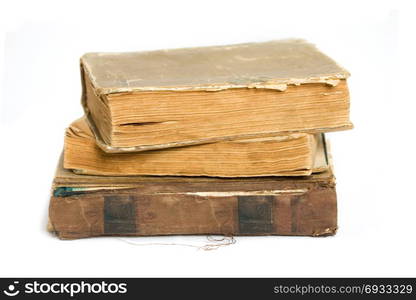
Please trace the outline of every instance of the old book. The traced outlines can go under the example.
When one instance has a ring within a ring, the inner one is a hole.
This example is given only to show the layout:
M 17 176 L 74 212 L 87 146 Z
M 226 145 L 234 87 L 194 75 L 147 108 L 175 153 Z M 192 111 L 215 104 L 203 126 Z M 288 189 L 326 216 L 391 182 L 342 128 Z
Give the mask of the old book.
M 49 210 L 49 229 L 62 239 L 70 239 L 100 236 L 131 236 L 205 234 L 240 235 L 295 235 L 318 236 L 335 234 L 337 227 L 337 207 L 334 177 L 330 169 L 322 173 L 301 177 L 261 177 L 239 178 L 181 177 L 163 177 L 141 176 L 119 177 L 79 175 L 63 168 L 60 162 L 54 181 Z
M 260 43 L 128 53 L 87 53 L 81 59 L 81 71 L 83 82 L 83 92 L 82 101 L 88 120 L 97 140 L 97 144 L 106 152 L 134 152 L 228 140 L 270 136 L 300 131 L 312 133 L 347 129 L 352 127 L 349 117 L 349 94 L 346 80 L 349 73 L 306 41 L 298 40 L 283 40 Z
M 237 177 L 264 176 L 292 176 L 309 175 L 313 172 L 322 172 L 328 168 L 325 155 L 322 134 L 311 134 L 299 133 L 282 136 L 249 139 L 229 141 L 141 152 L 129 153 L 118 153 L 110 154 L 103 151 L 96 145 L 95 140 L 84 118 L 80 118 L 69 126 L 66 131 L 64 151 L 64 167 L 81 174 L 122 176 L 127 175 L 159 175 Z

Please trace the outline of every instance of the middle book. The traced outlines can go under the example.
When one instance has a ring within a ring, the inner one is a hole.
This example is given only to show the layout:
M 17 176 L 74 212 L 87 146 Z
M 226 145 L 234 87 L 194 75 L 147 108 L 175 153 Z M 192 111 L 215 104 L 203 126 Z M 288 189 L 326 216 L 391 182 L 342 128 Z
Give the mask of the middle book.
M 324 171 L 328 168 L 324 146 L 325 140 L 323 134 L 317 134 L 297 133 L 272 137 L 236 140 L 142 152 L 132 153 L 105 153 L 96 145 L 95 138 L 85 119 L 81 118 L 71 124 L 66 132 L 64 154 L 64 167 L 80 174 L 123 176 L 128 175 L 158 175 L 233 177 L 272 176 L 305 176 Z

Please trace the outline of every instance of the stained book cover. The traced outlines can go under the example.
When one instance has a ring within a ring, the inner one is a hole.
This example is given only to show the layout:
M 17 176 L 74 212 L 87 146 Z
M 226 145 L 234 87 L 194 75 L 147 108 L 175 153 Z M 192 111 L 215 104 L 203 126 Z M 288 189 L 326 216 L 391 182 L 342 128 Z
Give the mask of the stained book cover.
M 139 52 L 117 53 L 87 53 L 81 59 L 81 71 L 83 86 L 82 101 L 89 125 L 93 132 L 98 146 L 107 152 L 134 152 L 208 143 L 220 141 L 269 136 L 298 132 L 316 133 L 348 129 L 352 127 L 349 117 L 349 94 L 346 80 L 350 74 L 313 45 L 302 40 L 291 39 L 259 43 Z
M 139 176 L 119 177 L 79 175 L 63 168 L 61 159 L 54 180 L 49 210 L 49 230 L 62 239 L 71 239 L 102 236 L 135 236 L 219 234 L 224 235 L 292 235 L 319 236 L 335 234 L 337 227 L 337 206 L 334 176 L 331 169 L 322 173 L 301 177 L 268 177 L 232 178 L 186 177 L 167 177 Z

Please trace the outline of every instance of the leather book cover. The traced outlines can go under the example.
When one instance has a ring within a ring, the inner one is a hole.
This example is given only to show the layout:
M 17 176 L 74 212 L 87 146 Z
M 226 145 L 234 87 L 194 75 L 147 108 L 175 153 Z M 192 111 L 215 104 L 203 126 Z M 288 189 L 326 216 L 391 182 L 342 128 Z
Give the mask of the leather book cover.
M 337 206 L 335 184 L 335 179 L 331 169 L 322 173 L 301 177 L 267 177 L 233 178 L 136 176 L 122 177 L 79 175 L 63 168 L 61 158 L 53 184 L 49 210 L 49 229 L 62 239 L 71 239 L 101 236 L 134 236 L 211 234 L 230 235 L 285 235 L 322 236 L 335 234 L 337 227 Z

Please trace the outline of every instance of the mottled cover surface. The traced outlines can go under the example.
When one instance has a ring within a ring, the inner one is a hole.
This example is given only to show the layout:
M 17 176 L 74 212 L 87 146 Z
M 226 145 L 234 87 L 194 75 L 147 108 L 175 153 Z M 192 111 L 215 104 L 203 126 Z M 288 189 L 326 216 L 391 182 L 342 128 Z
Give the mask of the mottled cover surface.
M 104 94 L 121 92 L 163 90 L 215 90 L 250 87 L 284 90 L 287 84 L 318 83 L 336 84 L 338 79 L 344 79 L 350 76 L 348 72 L 318 50 L 314 45 L 298 39 L 290 39 L 256 43 L 252 43 L 222 46 L 201 47 L 141 52 L 111 53 L 87 53 L 81 59 L 81 64 L 98 92 Z

